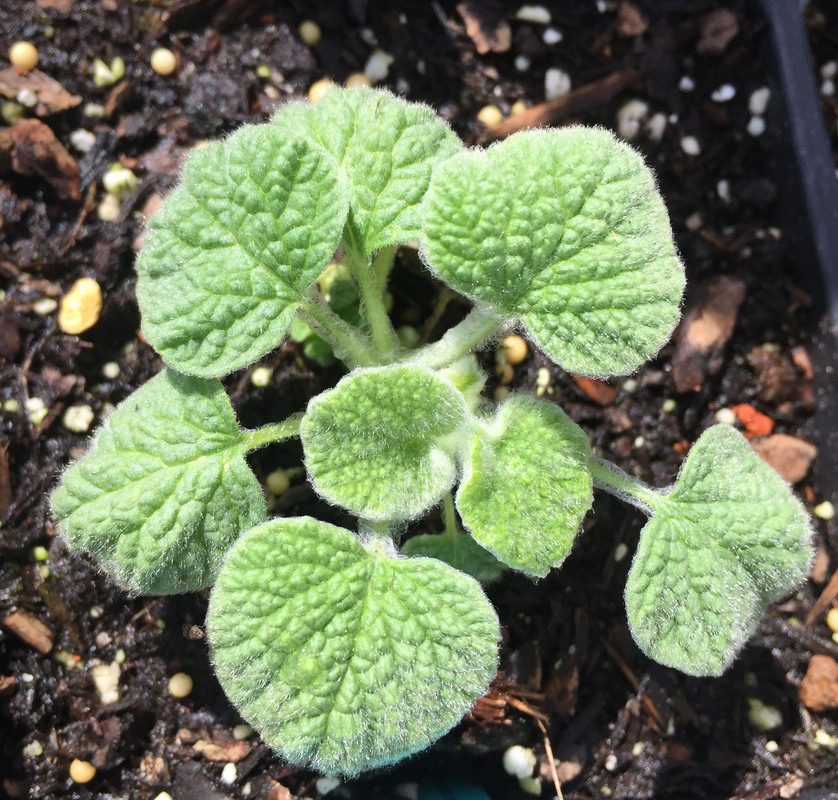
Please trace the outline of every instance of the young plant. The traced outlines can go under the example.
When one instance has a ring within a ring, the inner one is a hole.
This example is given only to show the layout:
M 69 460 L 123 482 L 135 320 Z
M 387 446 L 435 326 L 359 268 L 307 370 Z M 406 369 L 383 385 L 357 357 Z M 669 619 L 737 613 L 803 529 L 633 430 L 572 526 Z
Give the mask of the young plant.
M 802 580 L 811 554 L 808 517 L 787 486 L 731 427 L 710 427 L 695 444 L 674 487 L 656 491 L 594 455 L 582 430 L 554 403 L 517 393 L 495 408 L 480 394 L 486 379 L 472 353 L 499 330 L 515 324 L 558 365 L 579 375 L 626 375 L 659 350 L 677 322 L 684 281 L 662 200 L 641 157 L 604 130 L 577 127 L 519 133 L 487 150 L 467 150 L 433 111 L 372 90 L 334 90 L 315 105 L 289 104 L 268 124 L 250 126 L 191 154 L 181 182 L 152 221 L 138 263 L 138 295 L 146 338 L 169 366 L 123 403 L 103 426 L 86 456 L 68 469 L 51 503 L 68 544 L 93 554 L 105 572 L 134 593 L 175 593 L 213 585 L 207 625 L 217 675 L 235 706 L 284 757 L 329 774 L 353 775 L 421 750 L 454 725 L 487 688 L 496 671 L 499 630 L 496 615 L 475 578 L 491 580 L 507 567 L 540 578 L 566 559 L 597 485 L 649 514 L 625 589 L 629 624 L 640 647 L 654 659 L 693 675 L 718 675 L 729 665 L 769 605 Z M 336 387 L 312 399 L 304 413 L 253 431 L 239 428 L 219 377 L 247 366 L 279 345 L 292 326 L 304 324 L 345 362 L 348 372 Z M 399 344 L 386 309 L 385 288 L 395 246 L 417 241 L 430 272 L 474 303 L 472 312 L 438 341 L 412 350 Z M 357 534 L 310 518 L 266 519 L 265 502 L 244 457 L 255 448 L 300 435 L 309 481 L 323 498 L 358 515 Z M 397 552 L 398 532 L 442 502 L 446 533 L 417 536 Z M 317 281 L 327 268 L 345 296 L 359 298 L 355 307 L 325 302 Z

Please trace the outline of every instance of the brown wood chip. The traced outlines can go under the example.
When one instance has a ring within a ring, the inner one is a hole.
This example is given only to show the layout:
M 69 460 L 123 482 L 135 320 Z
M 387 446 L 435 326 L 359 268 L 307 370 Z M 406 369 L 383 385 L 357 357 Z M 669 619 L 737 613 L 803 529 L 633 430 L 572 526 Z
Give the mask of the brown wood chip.
M 780 433 L 753 439 L 751 443 L 752 450 L 779 473 L 789 483 L 795 483 L 805 478 L 817 453 L 816 447 L 809 443 L 796 437 Z
M 573 380 L 577 387 L 589 398 L 599 405 L 604 407 L 612 405 L 616 399 L 616 391 L 609 385 L 602 380 L 589 378 L 581 376 L 576 376 Z
M 34 92 L 38 101 L 34 112 L 39 116 L 57 113 L 74 107 L 82 103 L 82 98 L 69 92 L 59 83 L 47 74 L 37 69 L 32 70 L 24 74 L 19 74 L 13 67 L 0 71 L 0 95 L 12 99 L 16 98 L 21 90 L 28 90 Z
M 20 119 L 10 128 L 0 130 L 0 161 L 8 155 L 12 171 L 22 175 L 38 177 L 51 184 L 59 196 L 64 199 L 79 201 L 81 197 L 79 186 L 79 167 L 75 160 L 56 137 L 50 127 L 37 119 Z
M 792 358 L 793 362 L 803 373 L 806 380 L 811 381 L 814 376 L 814 371 L 811 360 L 805 347 L 801 345 L 792 350 Z
M 251 746 L 244 741 L 233 741 L 225 743 L 212 742 L 203 740 L 199 740 L 193 745 L 193 749 L 204 757 L 211 761 L 218 762 L 238 762 L 250 752 Z
M 817 654 L 812 656 L 805 675 L 799 689 L 800 700 L 809 709 L 818 712 L 833 708 L 838 708 L 838 663 L 829 656 Z
M 72 8 L 76 0 L 37 0 L 38 6 L 43 9 L 54 9 L 61 13 L 68 13 Z
M 763 401 L 772 402 L 779 402 L 796 398 L 799 394 L 803 384 L 800 378 L 799 371 L 788 356 L 767 346 L 759 346 L 752 349 L 747 355 L 748 364 L 756 370 L 756 380 L 761 389 L 760 397 Z
M 214 779 L 205 774 L 204 768 L 199 761 L 190 760 L 173 764 L 173 779 L 170 794 L 178 800 L 233 800 L 232 795 L 217 787 Z
M 0 442 L 0 516 L 4 515 L 11 505 L 13 498 L 11 487 L 11 479 L 7 453 L 10 444 L 8 441 Z
M 110 92 L 105 105 L 105 116 L 109 118 L 113 116 L 115 112 L 124 106 L 135 94 L 134 86 L 130 80 L 123 80 L 116 84 Z
M 19 330 L 19 315 L 10 307 L 0 308 L 0 358 L 12 362 L 17 356 L 20 349 L 21 341 Z
M 719 8 L 703 16 L 699 22 L 700 32 L 700 38 L 695 50 L 699 53 L 713 53 L 717 54 L 723 52 L 734 38 L 738 35 L 739 31 L 738 21 L 735 13 L 728 9 Z
M 270 788 L 264 800 L 293 800 L 294 796 L 290 790 L 282 784 L 271 779 L 269 779 L 270 783 Z
M 672 374 L 678 392 L 696 391 L 700 389 L 706 375 L 717 373 L 723 363 L 723 351 L 734 330 L 739 308 L 745 297 L 745 283 L 739 279 L 729 276 L 720 276 L 702 288 L 688 309 L 675 335 L 676 347 L 672 362 Z
M 631 2 L 624 1 L 620 3 L 617 13 L 617 32 L 619 36 L 626 38 L 631 38 L 643 34 L 648 28 L 648 21 L 638 8 Z
M 53 646 L 53 634 L 49 627 L 32 614 L 22 609 L 18 609 L 5 617 L 2 621 L 3 626 L 10 630 L 27 643 L 43 654 L 49 653 Z
M 632 68 L 625 68 L 614 72 L 601 79 L 585 85 L 562 96 L 534 106 L 507 118 L 489 131 L 489 138 L 502 139 L 519 130 L 557 124 L 570 117 L 591 109 L 599 107 L 608 102 L 619 93 L 636 82 L 637 74 Z
M 570 782 L 578 776 L 582 770 L 582 765 L 577 761 L 572 760 L 568 761 L 562 761 L 557 764 L 557 776 L 561 784 Z
M 473 2 L 462 2 L 457 5 L 456 9 L 465 24 L 466 33 L 473 42 L 476 50 L 480 54 L 486 54 L 490 52 L 501 53 L 509 50 L 511 43 L 511 28 L 494 4 L 485 2 L 477 3 Z
M 830 607 L 833 601 L 838 595 L 838 570 L 833 574 L 806 616 L 803 624 L 810 628 L 820 615 Z M 812 580 L 822 584 L 826 579 L 829 567 L 829 557 L 824 548 L 819 547 L 812 566 Z

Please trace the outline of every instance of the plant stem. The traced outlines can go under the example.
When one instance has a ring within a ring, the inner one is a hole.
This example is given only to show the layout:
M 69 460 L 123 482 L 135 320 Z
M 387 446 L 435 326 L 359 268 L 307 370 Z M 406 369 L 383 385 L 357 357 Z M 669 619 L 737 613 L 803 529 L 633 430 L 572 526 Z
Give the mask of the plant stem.
M 440 369 L 449 365 L 479 345 L 495 331 L 505 320 L 491 307 L 475 306 L 464 320 L 450 330 L 439 340 L 421 349 L 411 361 L 416 364 L 431 369 Z
M 433 329 L 441 318 L 448 306 L 454 298 L 458 297 L 457 293 L 447 286 L 443 286 L 440 290 L 434 308 L 423 324 L 423 333 L 420 341 L 424 344 L 427 340 L 427 336 Z
M 457 526 L 456 515 L 453 495 L 451 491 L 447 491 L 443 497 L 443 516 L 445 524 L 445 535 L 451 538 L 456 538 L 460 536 Z
M 371 341 L 360 331 L 351 326 L 336 314 L 319 295 L 300 307 L 300 314 L 312 328 L 332 345 L 341 360 L 347 361 L 346 357 L 356 365 L 364 367 L 378 365 L 378 361 Z
M 392 245 L 383 248 L 376 253 L 372 261 L 372 271 L 375 277 L 378 290 L 382 295 L 385 291 L 389 276 L 393 266 L 396 247 Z
M 347 259 L 358 285 L 361 302 L 361 308 L 369 324 L 379 363 L 392 363 L 395 359 L 398 345 L 398 341 L 384 303 L 383 288 L 379 286 L 379 281 L 374 267 L 369 258 L 366 258 L 362 247 L 358 246 L 352 233 L 348 230 L 344 238 L 344 247 Z
M 392 539 L 392 526 L 389 520 L 384 520 L 382 521 L 371 521 L 364 527 L 366 532 L 378 539 Z
M 650 516 L 660 510 L 662 497 L 650 487 L 638 479 L 631 476 L 609 461 L 591 455 L 588 462 L 588 466 L 595 486 L 612 494 L 642 510 Z
M 281 422 L 269 425 L 253 430 L 242 431 L 243 447 L 245 452 L 257 449 L 272 443 L 296 436 L 299 432 L 303 414 L 298 412 Z
M 395 523 L 390 520 L 375 521 L 364 518 L 358 518 L 358 534 L 364 546 L 369 552 L 395 559 L 398 555 L 396 543 L 398 536 L 398 529 Z

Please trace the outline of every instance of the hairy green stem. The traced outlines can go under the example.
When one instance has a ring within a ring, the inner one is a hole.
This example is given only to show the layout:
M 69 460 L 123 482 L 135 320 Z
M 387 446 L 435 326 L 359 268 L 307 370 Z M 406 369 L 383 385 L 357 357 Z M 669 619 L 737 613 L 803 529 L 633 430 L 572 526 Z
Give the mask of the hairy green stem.
M 246 453 L 272 443 L 296 436 L 299 432 L 303 414 L 298 412 L 281 422 L 269 425 L 253 430 L 242 431 L 243 446 Z
M 397 526 L 392 520 L 370 520 L 366 518 L 358 518 L 358 532 L 367 549 L 371 552 L 376 552 L 391 557 L 396 557 L 396 543 L 399 533 Z
M 451 538 L 456 538 L 460 536 L 457 525 L 456 514 L 453 495 L 451 491 L 447 491 L 443 497 L 443 516 L 445 524 L 445 535 Z
M 365 367 L 374 366 L 379 363 L 372 343 L 369 338 L 337 315 L 321 297 L 317 296 L 301 307 L 300 312 L 302 318 L 323 338 L 330 343 L 340 358 L 346 362 L 347 358 L 354 363 L 346 365 L 351 367 L 355 365 Z
M 398 341 L 384 303 L 383 289 L 380 285 L 374 266 L 364 254 L 363 248 L 356 243 L 354 236 L 347 232 L 344 238 L 344 247 L 347 259 L 358 285 L 361 302 L 361 309 L 369 324 L 379 363 L 392 363 L 395 359 L 398 346 Z
M 650 487 L 638 479 L 631 476 L 615 465 L 607 460 L 592 456 L 588 462 L 588 467 L 593 479 L 594 485 L 641 509 L 650 516 L 661 508 L 661 496 Z
M 384 294 L 391 270 L 393 266 L 396 246 L 392 245 L 383 248 L 376 253 L 372 261 L 372 270 L 376 280 L 376 284 L 380 293 Z
M 449 365 L 479 345 L 487 338 L 503 323 L 504 319 L 492 308 L 481 306 L 475 306 L 464 320 L 447 332 L 440 340 L 422 348 L 411 361 L 420 366 L 431 369 L 440 369 Z
M 392 538 L 392 526 L 389 520 L 370 521 L 367 531 L 377 538 L 386 539 Z
M 424 344 L 428 335 L 435 327 L 450 304 L 459 295 L 447 286 L 443 286 L 440 290 L 434 307 L 430 314 L 426 319 L 423 325 L 423 333 L 420 341 Z

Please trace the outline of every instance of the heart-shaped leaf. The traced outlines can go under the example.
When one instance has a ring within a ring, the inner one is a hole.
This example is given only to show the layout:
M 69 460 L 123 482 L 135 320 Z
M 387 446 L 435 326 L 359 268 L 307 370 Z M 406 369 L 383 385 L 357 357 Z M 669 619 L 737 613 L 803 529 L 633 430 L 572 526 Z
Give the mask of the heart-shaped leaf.
M 630 627 L 639 646 L 653 659 L 692 675 L 719 675 L 725 670 L 756 627 L 768 604 L 782 598 L 805 577 L 811 554 L 811 530 L 808 515 L 779 475 L 753 453 L 745 439 L 731 427 L 720 425 L 708 429 L 690 451 L 674 491 L 660 497 L 659 509 L 643 530 L 625 592 Z
M 70 547 L 91 552 L 106 571 L 120 584 L 138 593 L 163 594 L 197 590 L 212 584 L 228 548 L 242 532 L 265 520 L 265 503 L 259 484 L 244 460 L 246 444 L 220 381 L 188 377 L 166 369 L 122 403 L 99 432 L 89 453 L 68 469 L 52 499 L 52 509 Z
M 461 150 L 462 144 L 441 118 L 428 107 L 408 102 L 380 91 L 335 88 L 331 90 L 314 105 L 290 104 L 281 108 L 274 118 L 274 125 L 317 142 L 337 159 L 350 197 L 349 229 L 359 248 L 368 256 L 377 249 L 414 240 L 420 236 L 420 204 L 428 185 L 432 171 L 437 164 Z
M 344 228 L 348 207 L 335 160 L 313 143 L 270 125 L 244 127 L 228 139 L 193 151 L 185 168 L 182 183 L 166 200 L 151 222 L 137 265 L 139 276 L 137 291 L 146 339 L 160 352 L 166 362 L 185 373 L 207 377 L 223 375 L 253 362 L 281 343 L 297 307 L 306 299 L 307 291 L 334 254 Z
M 583 432 L 557 405 L 526 396 L 513 396 L 505 402 L 486 426 L 474 426 L 463 479 L 457 492 L 456 505 L 464 524 L 478 542 L 506 565 L 533 576 L 543 577 L 569 554 L 575 534 L 592 502 L 592 478 L 586 467 L 590 453 L 589 444 Z
M 364 769 L 391 763 L 422 749 L 451 728 L 487 688 L 496 671 L 499 629 L 496 615 L 476 581 L 435 560 L 389 558 L 381 541 L 373 541 L 366 550 L 351 532 L 308 518 L 272 520 L 247 533 L 231 550 L 212 594 L 207 623 L 216 671 L 224 689 L 242 713 L 272 746 L 293 763 L 306 763 L 324 774 L 355 775 Z
M 520 319 L 534 341 L 553 359 L 570 371 L 588 375 L 627 374 L 656 353 L 670 334 L 678 318 L 685 275 L 674 248 L 667 214 L 652 176 L 637 153 L 604 130 L 581 128 L 520 132 L 485 151 L 466 151 L 437 166 L 424 202 L 422 249 L 430 268 L 455 289 L 497 308 L 503 316 Z
M 456 479 L 456 458 L 467 413 L 463 396 L 448 380 L 415 365 L 357 370 L 343 378 L 335 388 L 318 396 L 310 402 L 300 429 L 307 469 L 316 490 L 328 500 L 370 520 L 410 519 L 419 515 L 438 502 Z

